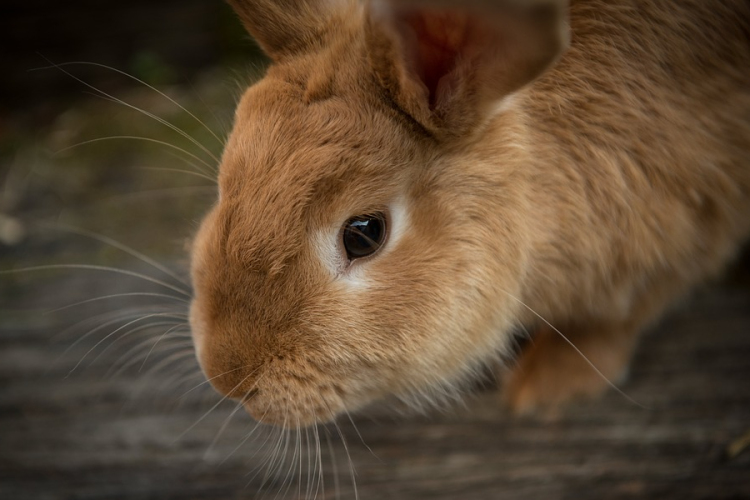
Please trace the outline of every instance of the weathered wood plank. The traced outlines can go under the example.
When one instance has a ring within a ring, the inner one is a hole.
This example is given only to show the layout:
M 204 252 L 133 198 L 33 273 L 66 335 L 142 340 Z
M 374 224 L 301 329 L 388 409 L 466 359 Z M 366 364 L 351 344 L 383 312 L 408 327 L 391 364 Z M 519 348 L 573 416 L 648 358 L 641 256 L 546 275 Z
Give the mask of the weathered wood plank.
M 396 417 L 380 406 L 353 417 L 357 430 L 345 419 L 339 423 L 355 468 L 360 499 L 566 499 L 637 498 L 682 499 L 750 497 L 750 452 L 729 458 L 726 449 L 750 429 L 750 287 L 738 283 L 717 285 L 697 295 L 644 338 L 624 391 L 649 409 L 639 408 L 613 392 L 598 401 L 580 404 L 556 422 L 512 418 L 503 410 L 494 392 L 482 391 L 467 400 L 466 407 L 426 416 Z M 242 411 L 232 415 L 233 404 L 224 403 L 191 428 L 219 400 L 204 386 L 180 400 L 189 383 L 178 389 L 166 379 L 171 373 L 147 375 L 131 370 L 113 379 L 105 376 L 122 352 L 116 345 L 91 365 L 65 377 L 95 340 L 84 342 L 58 361 L 61 344 L 49 341 L 55 327 L 42 321 L 25 331 L 19 318 L 2 325 L 0 335 L 0 498 L 46 499 L 165 498 L 223 499 L 236 498 L 305 498 L 308 458 L 302 460 L 303 475 L 298 494 L 298 456 L 294 464 L 274 462 L 265 488 L 258 493 L 276 434 L 266 428 L 238 447 L 253 425 Z M 334 464 L 339 478 L 338 497 L 355 498 L 345 449 L 335 427 L 321 428 L 321 436 L 330 435 L 334 461 L 323 438 L 325 498 L 336 498 Z M 71 290 L 65 278 L 55 278 L 40 288 Z M 295 482 L 286 492 L 288 470 L 293 471 Z M 294 455 L 293 444 L 288 444 L 287 455 Z

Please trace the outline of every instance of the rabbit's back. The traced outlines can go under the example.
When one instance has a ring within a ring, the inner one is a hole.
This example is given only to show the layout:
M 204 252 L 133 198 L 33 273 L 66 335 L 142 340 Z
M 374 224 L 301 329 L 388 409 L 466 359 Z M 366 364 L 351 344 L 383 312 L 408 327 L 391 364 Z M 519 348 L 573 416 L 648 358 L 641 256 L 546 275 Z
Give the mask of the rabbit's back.
M 750 15 L 750 3 L 742 1 L 723 2 L 605 1 L 574 1 L 571 6 L 571 46 L 558 65 L 525 91 L 522 104 L 536 153 L 537 171 L 535 182 L 544 185 L 550 216 L 559 219 L 556 249 L 541 250 L 536 263 L 543 278 L 559 274 L 560 251 L 566 255 L 567 267 L 584 271 L 565 275 L 573 295 L 597 308 L 597 297 L 618 295 L 599 307 L 612 314 L 614 301 L 623 302 L 623 314 L 633 314 L 635 297 L 655 305 L 641 308 L 651 317 L 675 291 L 717 272 L 750 232 Z M 657 290 L 665 283 L 664 300 L 658 300 L 644 290 Z M 559 297 L 544 297 L 539 307 L 561 301 Z M 567 303 L 558 305 L 562 309 L 579 309 Z

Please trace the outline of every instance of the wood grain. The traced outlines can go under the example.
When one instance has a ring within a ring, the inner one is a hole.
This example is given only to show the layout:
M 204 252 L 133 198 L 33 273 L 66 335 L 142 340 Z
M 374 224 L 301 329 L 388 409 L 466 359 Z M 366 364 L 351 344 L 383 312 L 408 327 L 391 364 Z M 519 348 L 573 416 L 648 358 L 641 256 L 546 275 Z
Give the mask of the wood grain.
M 334 426 L 320 428 L 325 491 L 319 490 L 316 498 L 355 498 L 346 449 L 356 470 L 357 495 L 362 499 L 553 499 L 652 498 L 657 499 L 750 498 L 750 453 L 747 449 L 730 456 L 728 449 L 750 430 L 750 290 L 745 279 L 736 278 L 701 291 L 644 337 L 623 390 L 648 409 L 639 408 L 613 392 L 600 400 L 577 405 L 555 423 L 508 416 L 494 392 L 482 389 L 467 398 L 465 405 L 420 416 L 398 416 L 381 405 L 338 423 L 347 447 Z M 82 319 L 81 312 L 68 311 L 58 315 L 6 314 L 0 325 L 0 499 L 199 499 L 306 498 L 308 462 L 303 454 L 301 483 L 299 479 L 299 455 L 264 470 L 277 435 L 265 428 L 238 447 L 253 425 L 242 411 L 231 416 L 235 405 L 225 401 L 195 425 L 219 399 L 205 385 L 180 399 L 180 395 L 200 380 L 185 380 L 168 371 L 148 375 L 133 369 L 113 378 L 106 376 L 125 349 L 115 344 L 90 365 L 91 354 L 71 376 L 68 372 L 95 342 L 96 335 L 60 356 L 72 338 L 54 339 L 61 326 Z M 37 307 L 105 290 L 128 289 L 131 284 L 76 273 L 55 275 L 20 290 L 15 305 L 27 300 Z M 746 276 L 747 264 L 733 269 L 732 276 Z M 295 477 L 290 487 L 285 481 L 290 469 Z M 293 439 L 287 446 L 288 456 L 294 456 Z M 144 370 L 160 361 L 157 353 Z M 115 305 L 126 308 L 135 298 Z M 330 436 L 332 455 L 324 437 Z

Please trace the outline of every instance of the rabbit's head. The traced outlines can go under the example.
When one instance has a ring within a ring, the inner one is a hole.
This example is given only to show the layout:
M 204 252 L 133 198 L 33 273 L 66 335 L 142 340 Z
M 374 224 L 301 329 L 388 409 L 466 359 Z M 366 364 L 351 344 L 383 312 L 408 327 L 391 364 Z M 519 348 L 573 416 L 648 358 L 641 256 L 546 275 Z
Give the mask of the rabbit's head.
M 219 172 L 219 200 L 203 222 L 192 247 L 192 270 L 195 294 L 190 321 L 200 364 L 213 385 L 226 396 L 242 398 L 248 411 L 259 420 L 292 428 L 327 420 L 386 395 L 441 394 L 503 347 L 518 305 L 509 296 L 517 290 L 526 266 L 524 241 L 528 239 L 524 207 L 531 197 L 519 184 L 530 149 L 524 143 L 524 123 L 513 108 L 513 95 L 556 60 L 568 41 L 562 2 L 463 2 L 461 9 L 447 2 L 359 2 L 340 0 L 231 0 L 242 21 L 274 61 L 264 78 L 246 91 L 237 108 L 234 129 L 228 141 Z

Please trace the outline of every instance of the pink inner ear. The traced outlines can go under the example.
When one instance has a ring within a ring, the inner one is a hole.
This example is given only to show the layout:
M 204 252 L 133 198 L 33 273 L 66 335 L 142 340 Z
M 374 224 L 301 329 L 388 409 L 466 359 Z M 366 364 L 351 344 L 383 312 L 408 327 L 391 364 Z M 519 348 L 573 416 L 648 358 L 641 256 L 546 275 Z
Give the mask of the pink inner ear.
M 428 90 L 430 108 L 434 109 L 441 95 L 452 86 L 451 74 L 455 69 L 460 58 L 466 55 L 471 35 L 472 24 L 466 14 L 456 11 L 441 10 L 443 11 L 421 11 L 404 13 L 402 20 L 413 32 L 413 42 L 416 46 L 412 47 L 414 70 Z

